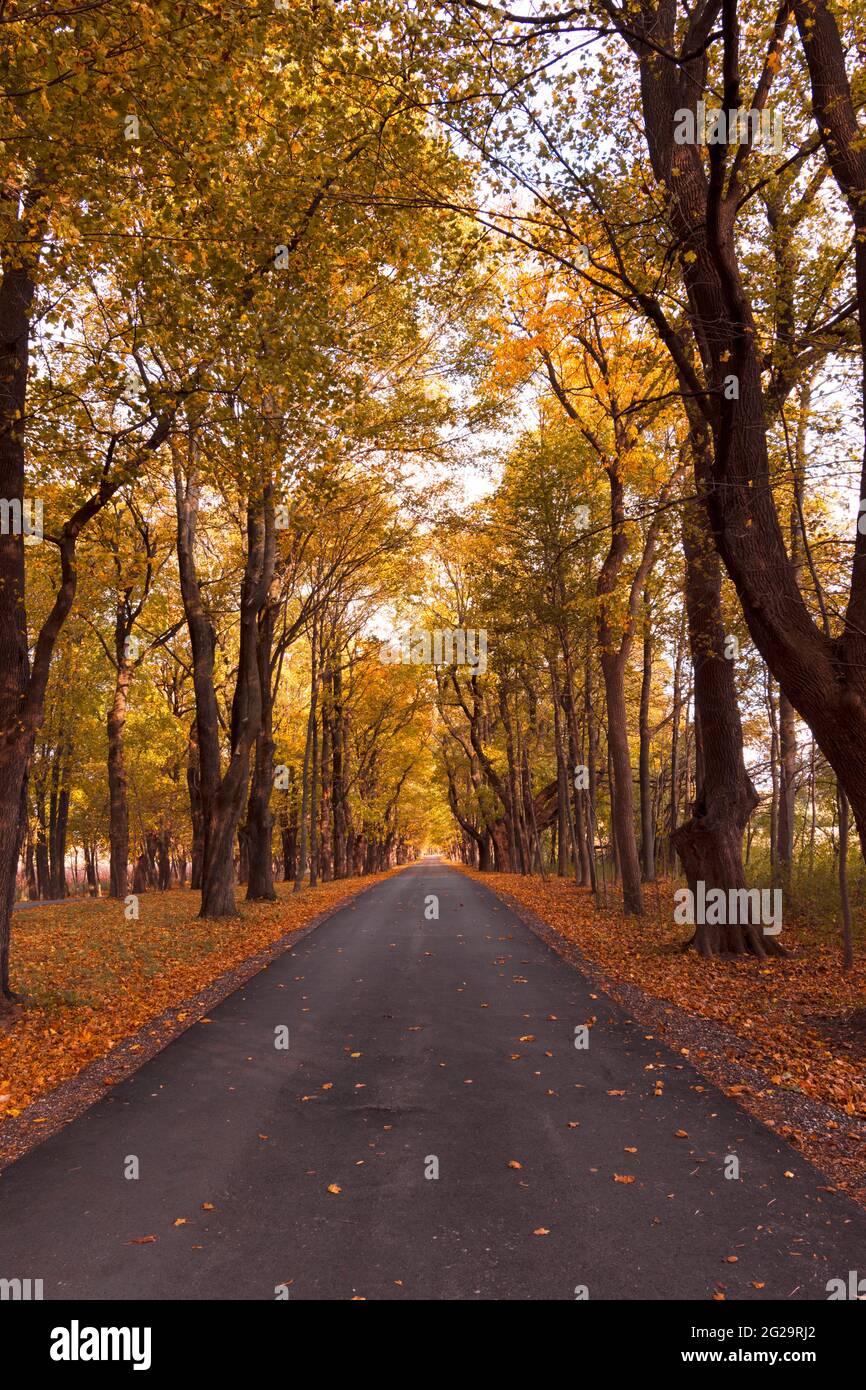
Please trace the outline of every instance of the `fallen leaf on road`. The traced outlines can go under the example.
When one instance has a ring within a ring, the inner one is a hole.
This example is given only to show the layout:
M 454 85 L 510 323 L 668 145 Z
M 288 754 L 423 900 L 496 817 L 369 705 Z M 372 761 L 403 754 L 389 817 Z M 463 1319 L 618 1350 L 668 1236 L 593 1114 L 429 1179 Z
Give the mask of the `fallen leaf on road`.
M 546 1236 L 550 1234 L 549 1229 L 541 1227 L 534 1230 L 533 1234 L 536 1236 Z
M 635 1175 L 623 1175 L 614 1173 L 614 1181 L 620 1183 L 629 1184 L 635 1181 Z
M 132 1239 L 126 1244 L 136 1244 L 141 1245 L 151 1243 L 156 1243 L 157 1237 L 152 1234 L 146 1236 Z
M 342 1189 L 338 1184 L 331 1184 L 327 1187 L 328 1192 L 336 1195 L 341 1193 Z

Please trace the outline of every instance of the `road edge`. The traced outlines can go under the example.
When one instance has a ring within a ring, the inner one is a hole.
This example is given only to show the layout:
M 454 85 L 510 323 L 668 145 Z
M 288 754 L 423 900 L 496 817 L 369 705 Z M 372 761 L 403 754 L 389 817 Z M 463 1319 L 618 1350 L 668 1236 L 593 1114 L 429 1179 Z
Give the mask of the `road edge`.
M 310 921 L 280 936 L 234 966 L 216 976 L 208 985 L 153 1017 L 100 1058 L 95 1059 L 58 1086 L 35 1099 L 18 1116 L 5 1118 L 0 1124 L 0 1177 L 9 1167 L 71 1123 L 106 1095 L 106 1088 L 128 1078 L 221 1003 L 335 915 L 382 882 L 413 866 L 407 864 L 398 866 L 314 916 Z

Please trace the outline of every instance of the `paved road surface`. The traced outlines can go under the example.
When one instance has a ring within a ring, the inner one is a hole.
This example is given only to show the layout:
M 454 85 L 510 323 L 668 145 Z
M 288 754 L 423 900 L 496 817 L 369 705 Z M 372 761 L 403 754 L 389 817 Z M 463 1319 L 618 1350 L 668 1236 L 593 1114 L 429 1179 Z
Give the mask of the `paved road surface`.
M 721 1283 L 730 1298 L 826 1298 L 826 1280 L 866 1266 L 866 1216 L 846 1200 L 819 1190 L 823 1179 L 792 1151 L 627 1018 L 525 927 L 495 896 L 442 864 L 423 863 L 372 887 L 291 949 L 70 1126 L 0 1175 L 0 1277 L 43 1278 L 45 1298 L 273 1299 L 283 1283 L 293 1299 L 574 1299 L 578 1285 L 597 1298 L 709 1299 Z M 588 1051 L 574 1047 L 575 1028 L 594 1016 Z M 723 1177 L 726 1154 L 739 1156 L 740 1180 Z M 438 895 L 439 920 L 425 919 L 425 898 Z M 275 1028 L 289 1028 L 289 1050 L 274 1048 Z M 123 1177 L 128 1155 L 139 1161 L 138 1181 Z

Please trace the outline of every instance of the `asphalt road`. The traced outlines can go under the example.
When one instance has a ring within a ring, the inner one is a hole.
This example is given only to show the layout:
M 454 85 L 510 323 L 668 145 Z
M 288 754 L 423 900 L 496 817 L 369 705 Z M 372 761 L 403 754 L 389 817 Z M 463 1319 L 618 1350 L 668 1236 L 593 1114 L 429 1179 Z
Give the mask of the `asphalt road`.
M 290 1299 L 572 1299 L 584 1287 L 591 1299 L 710 1299 L 722 1287 L 728 1299 L 827 1299 L 826 1281 L 866 1267 L 866 1216 L 845 1198 L 822 1191 L 823 1177 L 590 986 L 485 889 L 443 865 L 422 863 L 370 888 L 296 945 L 68 1127 L 0 1175 L 0 1277 L 43 1278 L 45 1298 L 274 1299 L 284 1287 Z M 575 1030 L 595 1016 L 587 1049 L 575 1048 Z M 439 920 L 424 917 L 427 895 L 438 896 Z M 730 1154 L 739 1160 L 739 1179 L 724 1177 Z M 287 1028 L 289 1048 L 274 1046 Z

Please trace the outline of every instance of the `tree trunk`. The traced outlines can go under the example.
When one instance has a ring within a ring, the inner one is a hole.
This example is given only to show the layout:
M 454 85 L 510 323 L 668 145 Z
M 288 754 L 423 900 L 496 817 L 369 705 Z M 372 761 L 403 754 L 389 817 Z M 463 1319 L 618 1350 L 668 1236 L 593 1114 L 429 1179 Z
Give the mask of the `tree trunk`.
M 61 742 L 56 748 L 52 765 L 48 841 L 50 869 L 50 897 L 54 899 L 64 899 L 68 893 L 66 873 L 66 837 L 68 820 L 69 794 L 67 779 L 69 747 Z
M 234 867 L 234 841 L 247 790 L 250 752 L 261 727 L 264 698 L 258 663 L 258 624 L 269 593 L 275 562 L 274 515 L 270 487 L 265 484 L 260 498 L 251 497 L 247 504 L 247 546 L 240 598 L 240 636 L 238 666 L 231 712 L 229 762 L 225 773 L 220 777 L 220 737 L 214 682 L 214 632 L 202 600 L 195 563 L 195 539 L 199 502 L 199 479 L 194 467 L 184 470 L 175 445 L 174 470 L 177 511 L 178 563 L 182 598 L 192 647 L 200 789 L 203 821 L 202 918 L 235 916 Z
M 203 815 L 200 782 L 200 771 L 197 736 L 197 721 L 194 720 L 189 730 L 187 768 L 187 783 L 189 795 L 192 834 L 190 884 L 191 890 L 200 890 L 201 885 L 204 849 L 204 834 Z
M 271 804 L 274 781 L 274 757 L 272 675 L 272 660 L 274 607 L 269 603 L 258 622 L 258 663 L 262 705 L 262 722 L 256 740 L 250 792 L 247 810 L 246 839 L 248 858 L 247 900 L 275 901 L 277 896 L 273 876 L 273 819 Z
M 125 762 L 124 737 L 131 666 L 122 654 L 116 669 L 114 695 L 107 719 L 108 757 L 110 865 L 109 876 L 109 897 L 123 900 L 127 893 L 129 846 L 129 820 L 127 776 Z
M 676 360 L 714 441 L 711 476 L 706 498 L 717 549 L 734 582 L 752 638 L 789 701 L 809 725 L 847 795 L 856 821 L 862 850 L 866 853 L 866 531 L 857 527 L 844 631 L 836 638 L 817 625 L 801 593 L 787 555 L 772 488 L 758 334 L 737 254 L 736 221 L 744 189 L 738 178 L 730 179 L 729 150 L 723 144 L 709 145 L 711 171 L 708 179 L 700 146 L 675 142 L 676 112 L 705 96 L 708 64 L 705 22 L 713 23 L 713 8 L 695 7 L 685 35 L 677 34 L 677 6 L 647 7 L 647 18 L 629 15 L 628 31 L 618 25 L 640 60 L 642 100 L 649 153 L 656 178 L 665 191 L 670 230 L 677 243 L 704 379 L 694 373 L 688 346 L 648 294 L 640 301 Z M 866 160 L 845 71 L 844 53 L 834 17 L 823 0 L 796 0 L 795 8 L 810 71 L 815 112 L 834 175 L 851 208 L 855 231 L 855 279 L 861 328 L 866 319 Z M 741 88 L 738 58 L 739 20 L 736 5 L 727 4 L 721 14 L 724 49 L 724 109 L 740 109 Z M 677 66 L 657 58 L 678 43 L 695 46 L 693 57 Z M 788 16 L 782 7 L 774 30 L 773 51 L 781 51 Z M 860 492 L 866 494 L 866 450 Z M 866 353 L 862 388 L 866 402 Z M 734 380 L 737 392 L 725 390 Z
M 297 866 L 293 891 L 297 892 L 301 890 L 306 867 L 308 842 L 307 834 L 310 808 L 310 772 L 314 732 L 316 720 L 317 681 L 316 634 L 315 623 L 310 633 L 311 651 L 311 689 L 302 773 L 302 790 L 300 816 L 300 842 Z
M 651 743 L 649 717 L 653 662 L 653 643 L 648 595 L 644 593 L 644 622 L 642 675 L 639 710 L 639 774 L 642 872 L 645 883 L 655 880 L 655 834 L 653 820 L 653 804 L 651 778 Z
M 695 710 L 699 711 L 703 742 L 702 771 L 690 819 L 677 829 L 672 838 L 693 894 L 701 880 L 707 890 L 746 887 L 742 856 L 743 832 L 759 799 L 744 765 L 742 731 L 732 662 L 725 655 L 725 635 L 721 613 L 721 570 L 701 507 L 692 503 L 683 514 L 683 546 L 686 558 L 685 591 L 694 678 Z M 762 935 L 759 924 L 697 924 L 693 942 L 703 956 L 748 952 L 762 957 L 775 947 L 773 940 Z

